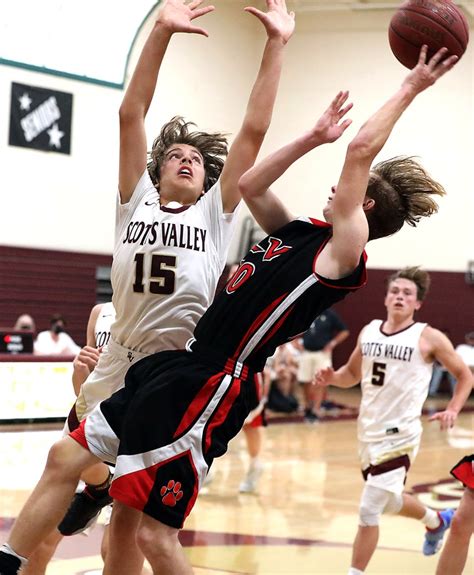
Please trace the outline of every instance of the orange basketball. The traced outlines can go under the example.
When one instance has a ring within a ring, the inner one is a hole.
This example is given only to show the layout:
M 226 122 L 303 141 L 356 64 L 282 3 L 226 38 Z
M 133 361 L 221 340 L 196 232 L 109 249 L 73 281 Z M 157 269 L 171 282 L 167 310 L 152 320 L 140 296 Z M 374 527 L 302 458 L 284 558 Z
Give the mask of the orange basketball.
M 392 52 L 401 63 L 408 68 L 413 68 L 417 63 L 421 46 L 425 43 L 428 47 L 428 59 L 442 47 L 448 48 L 450 55 L 462 56 L 466 49 L 469 38 L 469 30 L 467 21 L 461 9 L 449 0 L 408 0 L 402 4 L 392 17 L 389 28 L 389 41 Z

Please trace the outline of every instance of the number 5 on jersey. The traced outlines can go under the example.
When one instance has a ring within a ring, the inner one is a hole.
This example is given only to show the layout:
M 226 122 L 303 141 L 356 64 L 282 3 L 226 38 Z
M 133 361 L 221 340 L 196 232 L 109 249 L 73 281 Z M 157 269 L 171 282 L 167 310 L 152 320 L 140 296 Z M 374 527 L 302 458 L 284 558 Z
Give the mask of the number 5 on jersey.
M 371 384 L 375 386 L 383 386 L 386 373 L 386 363 L 374 362 L 373 364 Z

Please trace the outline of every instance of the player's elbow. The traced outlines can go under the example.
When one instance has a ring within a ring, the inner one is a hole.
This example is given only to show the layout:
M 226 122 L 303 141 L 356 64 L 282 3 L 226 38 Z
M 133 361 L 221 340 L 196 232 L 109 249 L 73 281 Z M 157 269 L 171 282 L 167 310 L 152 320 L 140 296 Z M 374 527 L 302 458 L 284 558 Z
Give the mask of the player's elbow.
M 124 100 L 119 109 L 119 121 L 122 128 L 134 123 L 137 121 L 143 121 L 146 114 L 146 110 L 144 106 L 135 105 L 125 99 Z
M 245 173 L 239 180 L 238 185 L 239 192 L 244 200 L 250 200 L 257 195 L 257 191 L 251 174 L 251 170 Z
M 251 118 L 247 118 L 243 123 L 241 129 L 241 133 L 250 141 L 254 143 L 254 145 L 261 145 L 269 128 L 270 124 L 270 119 L 265 118 L 263 114 L 259 114 Z
M 375 143 L 373 138 L 370 138 L 368 134 L 359 133 L 350 143 L 347 150 L 347 155 L 358 161 L 363 161 L 365 160 L 371 162 L 379 150 Z

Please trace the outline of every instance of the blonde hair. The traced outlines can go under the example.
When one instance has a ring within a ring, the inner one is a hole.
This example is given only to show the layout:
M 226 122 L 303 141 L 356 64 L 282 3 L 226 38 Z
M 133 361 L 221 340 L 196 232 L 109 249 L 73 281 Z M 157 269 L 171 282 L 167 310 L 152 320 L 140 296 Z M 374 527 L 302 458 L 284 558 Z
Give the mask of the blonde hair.
M 374 206 L 366 214 L 369 225 L 369 240 L 389 236 L 400 230 L 404 223 L 415 227 L 422 217 L 428 217 L 438 211 L 438 205 L 431 196 L 444 196 L 446 192 L 442 185 L 431 178 L 424 168 L 411 157 L 403 156 L 398 156 L 377 164 L 372 168 L 366 195 L 374 201 Z

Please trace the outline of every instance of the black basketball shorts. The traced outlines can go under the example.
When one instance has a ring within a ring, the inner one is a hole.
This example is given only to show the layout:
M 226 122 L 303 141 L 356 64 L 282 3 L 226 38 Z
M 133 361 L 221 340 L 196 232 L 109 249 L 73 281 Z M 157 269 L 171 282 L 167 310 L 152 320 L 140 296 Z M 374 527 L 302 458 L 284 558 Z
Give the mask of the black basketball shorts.
M 148 515 L 169 526 L 181 528 L 193 505 L 214 458 L 224 454 L 230 441 L 240 430 L 249 412 L 259 404 L 253 372 L 240 364 L 236 370 L 235 362 L 229 361 L 222 367 L 205 362 L 197 353 L 184 351 L 170 351 L 153 355 L 138 362 L 127 373 L 125 387 L 100 404 L 70 436 L 102 460 L 116 463 L 114 478 L 110 491 L 113 498 Z

